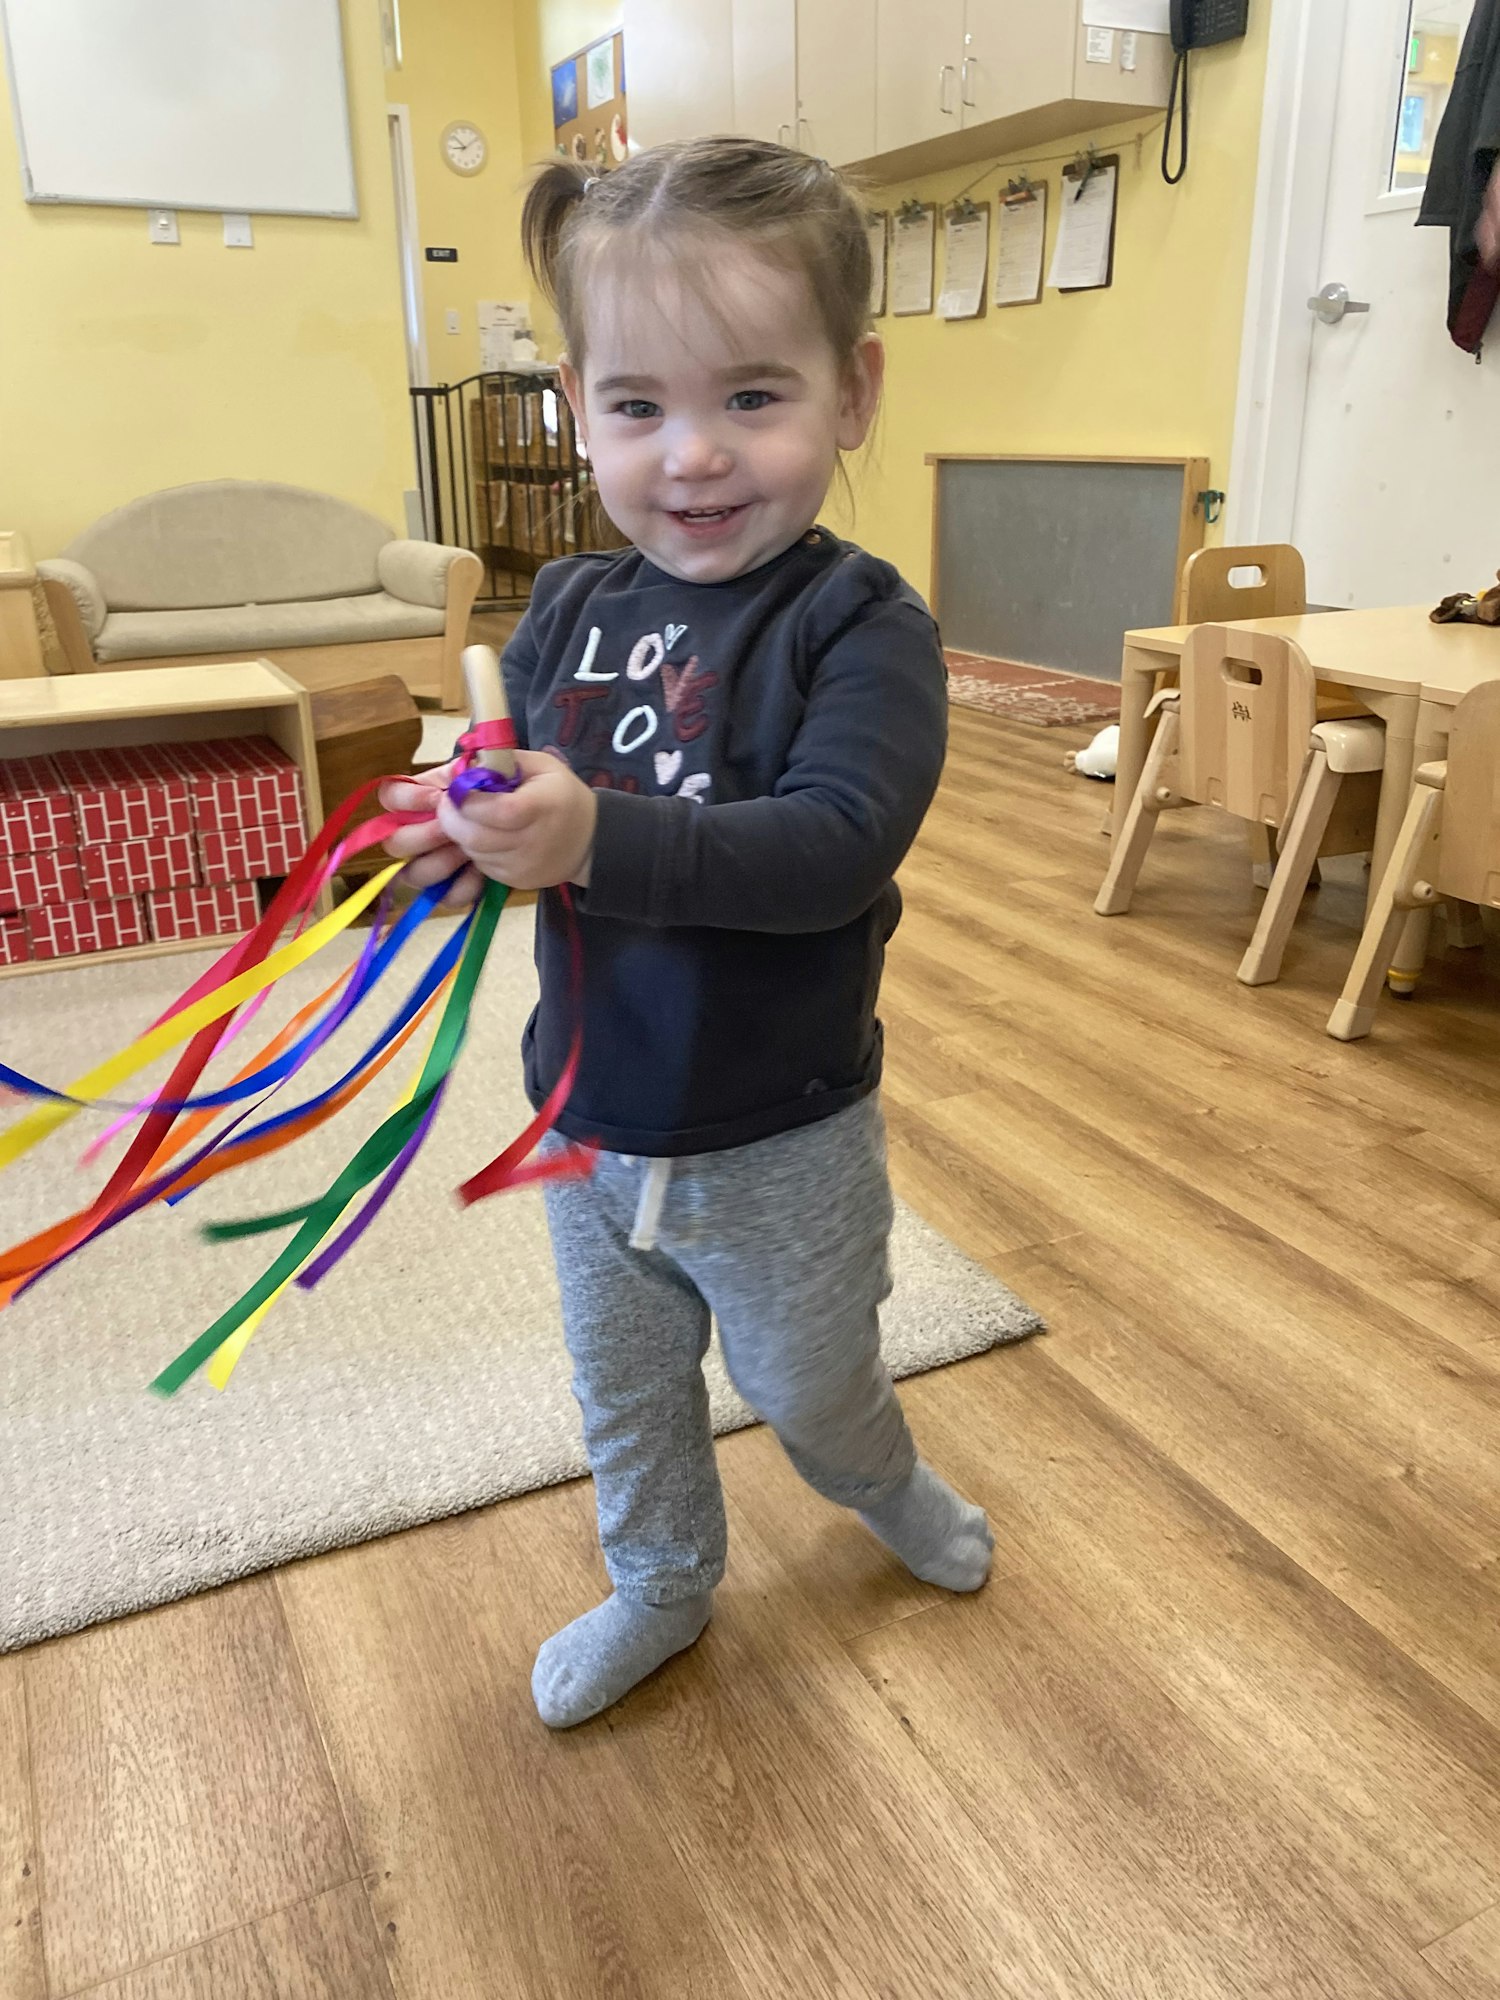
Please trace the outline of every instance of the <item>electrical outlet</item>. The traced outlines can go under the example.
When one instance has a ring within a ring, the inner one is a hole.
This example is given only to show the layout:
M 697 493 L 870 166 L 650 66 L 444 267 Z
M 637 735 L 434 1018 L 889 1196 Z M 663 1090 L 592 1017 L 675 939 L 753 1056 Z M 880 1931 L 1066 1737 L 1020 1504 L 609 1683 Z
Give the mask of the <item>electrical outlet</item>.
M 223 239 L 226 247 L 253 247 L 253 232 L 250 214 L 226 212 L 223 216 Z
M 447 334 L 455 335 L 460 332 L 460 315 L 458 309 L 447 309 L 445 316 L 445 323 Z
M 171 209 L 152 209 L 148 211 L 150 240 L 155 244 L 176 245 L 180 243 L 180 235 L 177 212 Z

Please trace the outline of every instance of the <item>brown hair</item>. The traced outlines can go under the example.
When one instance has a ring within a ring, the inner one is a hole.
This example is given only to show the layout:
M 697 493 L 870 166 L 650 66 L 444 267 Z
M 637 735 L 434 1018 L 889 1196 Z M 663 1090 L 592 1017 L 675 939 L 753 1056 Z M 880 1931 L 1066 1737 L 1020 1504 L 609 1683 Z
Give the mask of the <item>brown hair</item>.
M 584 349 L 584 299 L 601 255 L 624 250 L 639 256 L 648 248 L 728 232 L 805 280 L 830 344 L 842 364 L 869 330 L 872 269 L 865 211 L 854 191 L 826 162 L 771 143 L 728 137 L 712 137 L 652 147 L 603 175 L 561 157 L 540 168 L 524 201 L 522 232 L 527 261 L 539 286 L 558 314 L 571 362 L 580 368 Z M 712 255 L 684 261 L 687 270 L 712 271 Z

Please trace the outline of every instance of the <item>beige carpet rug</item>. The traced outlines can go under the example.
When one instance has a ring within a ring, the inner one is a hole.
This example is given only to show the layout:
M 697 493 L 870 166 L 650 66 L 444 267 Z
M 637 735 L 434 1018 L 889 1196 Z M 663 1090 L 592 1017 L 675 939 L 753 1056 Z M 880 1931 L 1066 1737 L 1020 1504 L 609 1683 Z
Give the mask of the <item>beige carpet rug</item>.
M 449 1192 L 517 1131 L 525 1115 L 516 1045 L 534 993 L 529 909 L 504 916 L 454 1091 L 413 1174 L 350 1259 L 313 1293 L 289 1292 L 257 1333 L 225 1393 L 198 1377 L 168 1402 L 147 1393 L 147 1384 L 268 1262 L 281 1237 L 206 1246 L 195 1222 L 285 1206 L 319 1192 L 389 1105 L 406 1071 L 393 1065 L 358 1105 L 294 1149 L 201 1191 L 176 1210 L 136 1216 L 0 1314 L 0 1651 L 185 1595 L 271 1565 L 399 1529 L 573 1477 L 584 1468 L 540 1197 L 521 1192 L 460 1213 Z M 13 1066 L 61 1083 L 145 1027 L 204 967 L 198 954 L 125 965 L 76 968 L 11 980 L 0 988 L 0 1049 Z M 898 1376 L 925 1370 L 1038 1330 L 1038 1319 L 1001 1285 L 903 1207 L 893 1245 L 897 1284 L 883 1326 L 889 1359 Z M 84 1115 L 0 1176 L 0 1248 L 73 1210 L 99 1185 L 99 1168 L 80 1173 L 75 1154 L 103 1121 Z M 723 1432 L 754 1420 L 727 1384 L 715 1354 L 710 1363 L 715 1424 Z M 391 1010 L 387 1001 L 358 1040 L 352 1023 L 314 1077 L 331 1082 Z M 304 974 L 274 1024 L 318 987 Z M 412 966 L 441 941 L 438 925 L 427 926 Z M 250 1034 L 273 1027 L 269 1007 Z

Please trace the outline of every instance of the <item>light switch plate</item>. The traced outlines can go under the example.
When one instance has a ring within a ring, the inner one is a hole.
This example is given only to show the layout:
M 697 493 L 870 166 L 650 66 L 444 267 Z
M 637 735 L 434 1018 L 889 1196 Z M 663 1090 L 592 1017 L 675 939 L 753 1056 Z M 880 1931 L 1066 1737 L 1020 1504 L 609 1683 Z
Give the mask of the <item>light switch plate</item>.
M 171 209 L 152 209 L 148 211 L 149 238 L 154 244 L 175 245 L 181 243 L 177 212 Z
M 250 214 L 226 212 L 223 216 L 223 239 L 226 247 L 253 247 L 254 239 Z
M 455 335 L 460 332 L 460 315 L 458 309 L 447 309 L 445 316 L 445 326 L 448 334 Z

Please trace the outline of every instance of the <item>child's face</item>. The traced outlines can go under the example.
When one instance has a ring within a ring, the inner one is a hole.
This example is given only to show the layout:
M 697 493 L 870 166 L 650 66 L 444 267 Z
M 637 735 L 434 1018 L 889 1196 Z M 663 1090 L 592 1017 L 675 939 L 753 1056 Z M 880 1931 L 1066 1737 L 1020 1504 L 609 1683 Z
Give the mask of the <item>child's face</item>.
M 862 444 L 878 401 L 884 354 L 873 336 L 841 367 L 800 277 L 731 242 L 712 256 L 714 300 L 706 305 L 694 285 L 646 266 L 638 280 L 599 285 L 604 296 L 589 311 L 584 380 L 564 364 L 563 381 L 588 449 L 604 506 L 616 526 L 661 569 L 688 582 L 714 583 L 751 571 L 792 545 L 817 519 L 840 452 Z

